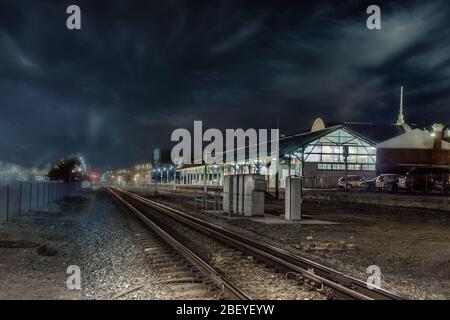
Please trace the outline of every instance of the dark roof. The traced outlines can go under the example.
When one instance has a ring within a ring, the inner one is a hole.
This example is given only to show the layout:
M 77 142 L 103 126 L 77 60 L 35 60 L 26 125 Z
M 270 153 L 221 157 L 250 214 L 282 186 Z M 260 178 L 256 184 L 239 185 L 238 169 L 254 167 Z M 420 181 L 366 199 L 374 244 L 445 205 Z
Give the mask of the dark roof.
M 357 123 L 356 123 L 344 123 L 325 128 L 325 129 L 313 132 L 308 132 L 297 134 L 282 138 L 280 138 L 280 155 L 285 155 L 322 137 L 338 129 L 346 129 L 351 133 L 374 145 L 392 138 L 405 132 L 403 128 L 399 126 L 388 124 Z
M 383 142 L 406 132 L 401 126 L 399 126 L 392 124 L 384 124 L 362 123 L 344 123 L 343 125 L 347 128 L 353 131 L 371 141 L 377 144 Z
M 279 155 L 285 155 L 294 151 L 301 147 L 306 145 L 313 141 L 322 137 L 342 127 L 338 125 L 338 126 L 329 127 L 322 130 L 317 131 L 313 132 L 308 132 L 296 134 L 286 137 L 280 138 L 279 143 Z

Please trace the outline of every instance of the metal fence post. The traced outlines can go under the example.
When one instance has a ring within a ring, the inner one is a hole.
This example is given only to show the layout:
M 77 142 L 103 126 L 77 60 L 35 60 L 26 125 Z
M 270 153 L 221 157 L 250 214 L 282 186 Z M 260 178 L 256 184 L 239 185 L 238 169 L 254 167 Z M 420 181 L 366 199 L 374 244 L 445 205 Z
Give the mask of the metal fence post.
M 33 185 L 34 184 L 30 183 L 30 187 L 29 202 L 29 211 L 31 211 L 32 207 L 32 195 Z
M 10 192 L 9 184 L 7 184 L 6 187 L 6 222 L 8 222 L 9 218 L 9 190 Z
M 43 205 L 45 204 L 45 182 L 39 184 L 43 186 L 39 188 L 42 189 L 42 192 L 40 192 L 40 194 L 42 193 L 41 197 L 40 201 L 42 206 Z
M 21 216 L 22 206 L 22 184 L 19 184 L 19 217 Z
M 36 184 L 37 188 L 36 201 L 36 208 L 40 207 L 39 206 L 39 188 L 40 190 L 39 185 L 39 183 Z

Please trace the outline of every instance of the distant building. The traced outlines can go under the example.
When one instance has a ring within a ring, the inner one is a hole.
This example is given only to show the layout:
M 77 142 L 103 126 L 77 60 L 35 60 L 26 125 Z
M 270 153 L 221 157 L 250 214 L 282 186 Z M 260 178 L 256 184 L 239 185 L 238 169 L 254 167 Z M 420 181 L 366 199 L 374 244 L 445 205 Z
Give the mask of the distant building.
M 205 175 L 205 169 L 203 165 L 187 166 L 178 170 L 183 184 L 203 184 L 205 176 L 208 185 L 222 185 L 224 175 L 248 173 L 258 173 L 266 176 L 268 188 L 284 187 L 286 177 L 290 175 L 300 175 L 304 177 L 305 187 L 335 187 L 338 178 L 346 174 L 359 175 L 369 178 L 376 177 L 376 144 L 398 135 L 404 133 L 403 127 L 395 125 L 378 125 L 370 123 L 346 123 L 334 125 L 327 127 L 322 119 L 316 119 L 310 131 L 282 137 L 279 142 L 279 159 L 274 158 L 260 159 L 245 159 L 231 163 L 212 165 L 207 166 Z M 348 153 L 347 159 L 345 159 L 345 148 Z
M 30 168 L 15 164 L 0 162 L 0 182 L 8 182 L 31 181 L 44 181 L 48 180 L 47 174 L 49 170 L 48 168 L 39 169 L 34 167 Z
M 379 158 L 378 165 L 380 172 L 393 171 L 407 171 L 419 166 L 433 168 L 450 166 L 450 143 L 443 139 L 443 131 L 444 127 L 441 123 L 433 125 L 434 131 L 431 133 L 421 129 L 414 129 L 396 137 L 379 144 L 377 147 L 377 153 Z
M 279 185 L 283 187 L 286 176 L 296 174 L 305 177 L 304 181 L 305 187 L 331 187 L 336 185 L 337 178 L 348 174 L 371 178 L 376 175 L 376 144 L 405 132 L 403 127 L 395 125 L 381 125 L 369 123 L 344 123 L 328 127 L 322 126 L 317 126 L 317 122 L 325 123 L 318 119 L 310 132 L 298 134 L 280 139 L 280 177 Z
M 132 170 L 125 169 L 121 169 L 119 170 L 111 170 L 104 173 L 101 178 L 100 181 L 104 183 L 112 184 L 122 186 L 130 186 L 133 180 L 133 174 Z
M 6 182 L 19 181 L 26 181 L 30 180 L 31 176 L 31 170 L 27 168 L 15 164 L 7 163 L 0 162 L 0 181 Z
M 136 186 L 141 186 L 150 184 L 151 174 L 153 166 L 152 163 L 141 163 L 143 164 L 138 164 L 134 166 L 133 171 L 133 181 Z

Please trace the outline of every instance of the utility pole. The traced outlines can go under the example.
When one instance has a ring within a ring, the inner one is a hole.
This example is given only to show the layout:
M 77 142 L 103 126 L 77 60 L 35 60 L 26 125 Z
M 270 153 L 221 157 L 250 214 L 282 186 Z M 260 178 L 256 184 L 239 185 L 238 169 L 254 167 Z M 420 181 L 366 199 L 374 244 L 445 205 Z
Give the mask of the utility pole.
M 156 172 L 155 177 L 155 195 L 159 194 L 158 193 L 158 186 L 159 172 L 158 163 L 159 162 L 155 161 L 155 174 Z
M 345 184 L 344 189 L 347 193 L 347 185 L 348 169 L 348 165 L 349 147 L 346 145 L 344 145 L 343 148 L 343 155 L 345 163 L 345 172 L 344 182 Z
M 204 167 L 203 180 L 203 209 L 206 210 L 207 190 L 207 164 L 206 153 L 205 155 Z
M 159 148 L 155 148 L 153 151 L 153 157 L 155 168 L 156 177 L 155 182 L 155 189 L 154 196 L 159 196 L 158 189 L 158 175 L 159 173 L 158 162 L 160 159 L 160 150 Z

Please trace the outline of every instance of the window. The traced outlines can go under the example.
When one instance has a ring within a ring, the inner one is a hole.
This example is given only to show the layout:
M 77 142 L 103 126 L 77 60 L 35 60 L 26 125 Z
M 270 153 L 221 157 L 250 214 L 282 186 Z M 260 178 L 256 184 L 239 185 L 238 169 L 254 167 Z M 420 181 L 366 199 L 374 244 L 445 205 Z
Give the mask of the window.
M 321 160 L 321 155 L 319 154 L 310 154 L 306 156 L 305 157 L 305 161 L 308 162 L 320 162 Z
M 363 156 L 359 155 L 358 157 L 357 155 L 357 163 L 368 163 L 369 161 L 369 157 L 367 156 Z
M 345 164 L 333 164 L 333 170 L 345 170 Z
M 343 146 L 346 145 L 349 149 L 349 155 L 346 162 L 349 164 L 349 170 L 361 170 L 364 165 L 365 170 L 375 171 L 376 151 L 375 146 L 355 135 L 345 129 L 338 129 L 312 142 L 307 146 L 305 147 L 304 156 L 305 162 L 322 163 L 316 167 L 320 170 L 345 170 L 345 160 L 343 156 Z M 298 157 L 302 157 L 300 153 Z
M 319 163 L 318 166 L 318 170 L 332 170 L 332 166 L 331 164 L 323 163 Z

